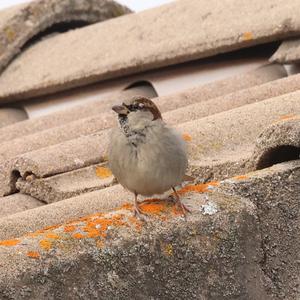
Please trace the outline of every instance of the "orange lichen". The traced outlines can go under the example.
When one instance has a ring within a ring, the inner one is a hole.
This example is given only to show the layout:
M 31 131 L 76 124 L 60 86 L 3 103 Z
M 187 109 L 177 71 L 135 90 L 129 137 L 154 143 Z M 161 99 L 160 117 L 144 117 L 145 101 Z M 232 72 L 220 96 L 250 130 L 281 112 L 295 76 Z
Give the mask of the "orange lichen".
M 102 240 L 97 240 L 96 243 L 97 248 L 103 248 L 105 244 L 104 243 Z
M 83 231 L 87 233 L 87 237 L 92 238 L 98 237 L 100 236 L 100 232 L 94 227 L 97 225 L 91 225 L 91 222 L 90 224 L 84 227 L 83 230 Z
M 184 141 L 188 142 L 192 141 L 192 138 L 189 134 L 185 133 L 183 134 L 182 135 L 183 140 L 186 140 Z
M 248 41 L 253 39 L 253 33 L 251 32 L 244 32 L 242 37 L 244 41 Z
M 52 245 L 52 243 L 48 240 L 41 240 L 39 243 L 40 247 L 43 249 L 47 251 L 51 249 Z
M 111 170 L 105 167 L 97 167 L 96 170 L 96 174 L 99 178 L 104 179 L 112 176 L 112 174 Z
M 74 235 L 73 233 L 73 238 L 80 239 L 84 238 L 85 236 L 83 234 L 79 233 L 75 233 Z
M 48 230 L 53 230 L 58 228 L 60 226 L 58 225 L 52 225 L 54 226 L 49 226 L 42 229 L 44 230 L 41 230 L 41 234 L 42 233 Z
M 128 210 L 132 210 L 133 206 L 133 205 L 129 203 L 127 203 L 123 204 L 120 208 L 121 209 Z
M 300 115 L 292 114 L 286 114 L 288 115 L 283 115 L 279 117 L 279 119 L 274 121 L 273 124 L 275 124 L 279 123 L 283 121 L 296 120 L 300 119 Z
M 60 237 L 56 234 L 50 232 L 50 234 L 49 232 L 46 236 L 46 238 L 51 239 L 60 239 Z
M 8 246 L 6 247 L 14 246 L 20 243 L 20 241 L 16 239 L 12 239 L 14 240 L 8 240 L 0 241 L 0 246 Z
M 37 252 L 33 251 L 29 251 L 28 253 L 27 251 L 27 256 L 31 258 L 37 259 L 40 258 L 40 254 Z
M 73 225 L 69 225 L 64 227 L 64 232 L 74 232 L 76 229 L 77 228 Z
M 157 199 L 150 199 L 141 203 L 139 207 L 143 213 L 153 214 L 157 215 L 160 214 L 168 209 L 167 205 L 167 201 L 165 201 Z
M 136 230 L 140 232 L 142 228 L 142 222 L 140 221 L 135 217 L 129 216 L 128 219 L 130 223 L 135 225 Z
M 233 178 L 237 180 L 242 180 L 250 178 L 249 177 L 245 175 L 241 175 L 233 177 Z
M 280 120 L 286 120 L 290 119 L 295 118 L 296 115 L 294 114 L 287 114 L 289 115 L 284 115 L 280 116 Z
M 219 184 L 219 182 L 215 182 L 213 181 L 205 184 L 191 185 L 186 186 L 177 192 L 179 195 L 183 195 L 187 193 L 193 192 L 202 193 L 210 191 L 208 190 L 209 186 L 218 186 Z

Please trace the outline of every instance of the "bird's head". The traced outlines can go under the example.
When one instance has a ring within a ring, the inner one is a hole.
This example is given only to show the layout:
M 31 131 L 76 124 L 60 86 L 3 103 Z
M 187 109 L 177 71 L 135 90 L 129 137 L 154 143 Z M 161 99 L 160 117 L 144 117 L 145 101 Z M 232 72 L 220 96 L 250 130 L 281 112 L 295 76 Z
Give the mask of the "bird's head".
M 141 96 L 137 96 L 127 100 L 126 100 L 120 105 L 113 106 L 112 109 L 118 114 L 119 118 L 123 119 L 132 118 L 144 118 L 153 121 L 158 119 L 162 119 L 161 113 L 160 112 L 158 108 L 150 99 Z

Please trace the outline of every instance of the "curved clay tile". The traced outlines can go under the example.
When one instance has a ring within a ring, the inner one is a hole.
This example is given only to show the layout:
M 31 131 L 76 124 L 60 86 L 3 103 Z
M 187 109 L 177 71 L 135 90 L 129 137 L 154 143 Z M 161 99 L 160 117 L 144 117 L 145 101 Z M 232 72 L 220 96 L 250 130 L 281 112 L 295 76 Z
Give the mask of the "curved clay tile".
M 21 49 L 30 39 L 52 26 L 63 22 L 78 21 L 82 21 L 88 23 L 94 23 L 129 13 L 129 9 L 111 0 L 37 0 L 32 2 L 20 5 L 4 10 L 0 12 L 0 71 L 2 71 L 15 56 L 19 53 Z

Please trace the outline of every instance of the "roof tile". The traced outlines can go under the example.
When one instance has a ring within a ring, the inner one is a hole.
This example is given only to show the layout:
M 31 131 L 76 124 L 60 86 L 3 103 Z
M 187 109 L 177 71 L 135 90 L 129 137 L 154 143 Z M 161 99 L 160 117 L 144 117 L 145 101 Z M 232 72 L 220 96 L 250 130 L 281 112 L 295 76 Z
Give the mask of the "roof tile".
M 237 10 L 235 0 L 224 1 L 188 0 L 180 0 L 157 8 L 111 20 L 55 36 L 50 39 L 46 39 L 28 49 L 12 62 L 0 78 L 0 95 L 1 101 L 8 101 L 50 93 L 92 83 L 98 81 L 135 73 L 164 66 L 188 61 L 210 56 L 261 43 L 283 39 L 300 33 L 300 23 L 297 12 L 300 8 L 298 2 L 293 0 L 254 0 L 250 2 L 245 0 L 240 0 Z

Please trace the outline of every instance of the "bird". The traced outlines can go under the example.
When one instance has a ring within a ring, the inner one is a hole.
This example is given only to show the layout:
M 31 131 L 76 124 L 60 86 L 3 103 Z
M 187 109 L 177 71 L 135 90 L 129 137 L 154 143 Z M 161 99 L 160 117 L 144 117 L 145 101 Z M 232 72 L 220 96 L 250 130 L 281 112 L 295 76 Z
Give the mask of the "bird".
M 189 210 L 181 201 L 175 187 L 179 185 L 183 182 L 188 165 L 186 145 L 181 135 L 163 121 L 161 113 L 152 100 L 142 96 L 136 96 L 126 100 L 120 105 L 113 106 L 112 109 L 117 114 L 119 126 L 112 130 L 108 150 L 108 162 L 110 170 L 119 183 L 126 189 L 134 194 L 134 215 L 143 219 L 143 214 L 139 206 L 138 195 L 147 196 L 162 194 L 172 189 L 176 204 L 182 211 L 185 217 Z

